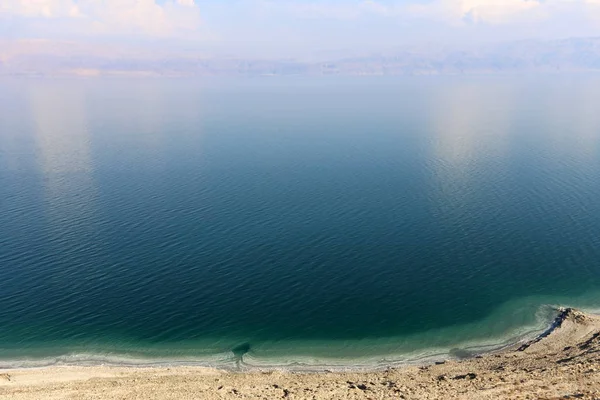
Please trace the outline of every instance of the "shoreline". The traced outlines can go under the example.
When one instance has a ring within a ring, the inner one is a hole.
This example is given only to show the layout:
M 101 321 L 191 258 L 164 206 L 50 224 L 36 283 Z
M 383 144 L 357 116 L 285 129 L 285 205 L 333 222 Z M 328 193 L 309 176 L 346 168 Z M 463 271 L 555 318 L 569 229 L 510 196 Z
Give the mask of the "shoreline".
M 389 368 L 401 368 L 413 366 L 421 366 L 441 361 L 470 359 L 479 356 L 501 352 L 522 346 L 552 332 L 557 326 L 557 321 L 564 318 L 563 312 L 570 309 L 566 307 L 543 305 L 548 309 L 555 311 L 542 320 L 547 322 L 538 326 L 528 326 L 496 340 L 463 342 L 451 347 L 432 347 L 405 353 L 385 353 L 354 357 L 324 357 L 308 354 L 277 358 L 269 358 L 253 355 L 250 351 L 250 344 L 244 344 L 247 348 L 235 348 L 231 351 L 215 354 L 206 358 L 184 357 L 145 357 L 142 353 L 137 356 L 126 353 L 110 352 L 87 353 L 75 351 L 62 355 L 43 357 L 29 357 L 0 360 L 0 370 L 33 369 L 60 367 L 90 367 L 145 368 L 178 368 L 182 367 L 215 369 L 230 372 L 242 372 L 246 373 L 270 371 L 280 371 L 316 373 L 337 372 L 374 372 L 383 371 Z
M 587 399 L 600 398 L 600 316 L 588 314 L 569 308 L 561 311 L 548 329 L 529 342 L 520 346 L 463 360 L 440 361 L 419 366 L 390 367 L 379 371 L 360 371 L 312 373 L 281 370 L 257 371 L 231 371 L 202 367 L 165 367 L 59 366 L 29 369 L 0 369 L 0 399 L 26 400 L 44 398 L 58 399 L 69 398 L 76 394 L 81 398 L 126 399 L 150 398 L 155 399 L 232 399 L 247 398 L 334 399 L 441 398 L 458 399 L 527 398 L 550 399 L 582 398 Z

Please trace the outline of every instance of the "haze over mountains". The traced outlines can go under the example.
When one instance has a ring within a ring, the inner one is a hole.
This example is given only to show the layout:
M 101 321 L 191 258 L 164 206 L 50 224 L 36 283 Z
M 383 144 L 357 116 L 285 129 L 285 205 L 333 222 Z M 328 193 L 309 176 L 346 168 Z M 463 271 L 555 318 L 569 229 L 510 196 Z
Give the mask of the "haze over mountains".
M 218 56 L 179 49 L 164 50 L 160 53 L 148 47 L 140 46 L 129 48 L 107 45 L 90 47 L 82 43 L 39 40 L 24 40 L 0 43 L 0 75 L 33 75 L 46 76 L 83 75 L 87 76 L 100 75 L 186 76 L 285 75 L 398 75 L 481 74 L 535 72 L 576 72 L 600 70 L 600 37 L 590 37 L 547 41 L 529 40 L 483 45 L 467 48 L 402 48 L 385 52 L 349 56 L 333 55 L 323 55 L 310 59 L 254 59 L 246 57 Z

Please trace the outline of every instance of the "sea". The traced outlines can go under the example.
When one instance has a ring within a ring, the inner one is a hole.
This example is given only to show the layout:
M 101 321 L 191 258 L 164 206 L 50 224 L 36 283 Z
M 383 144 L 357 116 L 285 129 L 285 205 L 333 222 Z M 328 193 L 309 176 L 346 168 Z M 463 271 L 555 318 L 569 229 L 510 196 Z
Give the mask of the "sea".
M 48 365 L 198 365 L 236 369 L 286 368 L 290 369 L 375 368 L 447 358 L 463 358 L 509 346 L 533 337 L 548 327 L 560 307 L 572 306 L 593 312 L 600 309 L 600 74 L 554 74 L 541 75 L 389 77 L 265 77 L 139 78 L 121 77 L 71 78 L 1 78 L 0 83 L 0 367 L 32 367 Z

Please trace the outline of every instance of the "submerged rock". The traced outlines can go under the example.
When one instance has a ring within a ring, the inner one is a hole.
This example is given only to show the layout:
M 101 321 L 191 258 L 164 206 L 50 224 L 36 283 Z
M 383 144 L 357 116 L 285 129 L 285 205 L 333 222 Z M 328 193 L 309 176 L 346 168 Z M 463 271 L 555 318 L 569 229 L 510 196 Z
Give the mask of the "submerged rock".
M 233 348 L 232 351 L 235 356 L 240 358 L 244 355 L 250 351 L 251 347 L 250 343 L 243 343 Z
M 452 357 L 460 359 L 466 359 L 471 358 L 475 355 L 474 353 L 467 350 L 458 348 L 453 348 L 455 349 L 451 349 L 449 353 Z

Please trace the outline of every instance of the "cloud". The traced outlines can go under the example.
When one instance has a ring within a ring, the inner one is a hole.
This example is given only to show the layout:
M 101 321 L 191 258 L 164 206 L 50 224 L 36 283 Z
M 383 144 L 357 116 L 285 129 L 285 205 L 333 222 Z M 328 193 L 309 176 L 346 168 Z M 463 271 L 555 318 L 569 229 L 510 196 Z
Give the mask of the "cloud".
M 314 51 L 342 49 L 376 51 L 394 46 L 436 44 L 465 44 L 522 39 L 544 39 L 600 35 L 600 0 L 219 0 L 0 0 L 0 38 L 21 39 L 41 38 L 68 41 L 81 41 L 91 38 L 98 42 L 108 38 L 115 42 L 125 42 L 127 38 L 146 38 L 153 43 L 155 38 L 177 39 L 170 41 L 156 41 L 155 47 L 168 46 L 185 39 L 187 48 L 193 52 L 201 46 L 207 51 L 231 55 L 244 54 L 255 56 L 265 54 L 292 57 L 302 51 L 306 54 Z
M 393 18 L 403 20 L 418 19 L 427 20 L 454 25 L 469 23 L 488 24 L 492 25 L 509 24 L 525 17 L 534 20 L 554 18 L 561 16 L 561 12 L 579 10 L 584 10 L 591 13 L 588 17 L 595 19 L 600 13 L 600 0 L 432 0 L 428 2 L 414 1 L 365 0 L 352 2 L 301 0 L 286 1 L 264 0 L 256 0 L 252 3 L 262 11 L 263 15 L 267 15 L 273 18 L 285 16 L 289 18 L 300 19 L 322 19 L 355 20 L 365 17 L 373 16 Z
M 154 0 L 0 0 L 0 18 L 16 20 L 20 22 L 15 29 L 28 30 L 38 35 L 46 37 L 58 32 L 69 33 L 74 36 L 83 35 L 145 35 L 169 37 L 186 35 L 199 31 L 201 24 L 200 12 L 193 0 L 169 0 L 160 5 Z
M 177 0 L 177 2 L 179 5 L 193 7 L 195 5 L 194 0 Z
M 453 24 L 472 23 L 477 23 L 500 24 L 509 23 L 524 14 L 531 14 L 545 4 L 538 0 L 437 0 L 432 3 L 415 5 L 408 7 L 408 13 L 413 16 L 443 21 Z
M 27 17 L 42 17 L 46 18 L 65 17 L 75 17 L 80 15 L 77 5 L 72 0 L 3 0 L 0 4 L 0 14 L 17 15 Z

